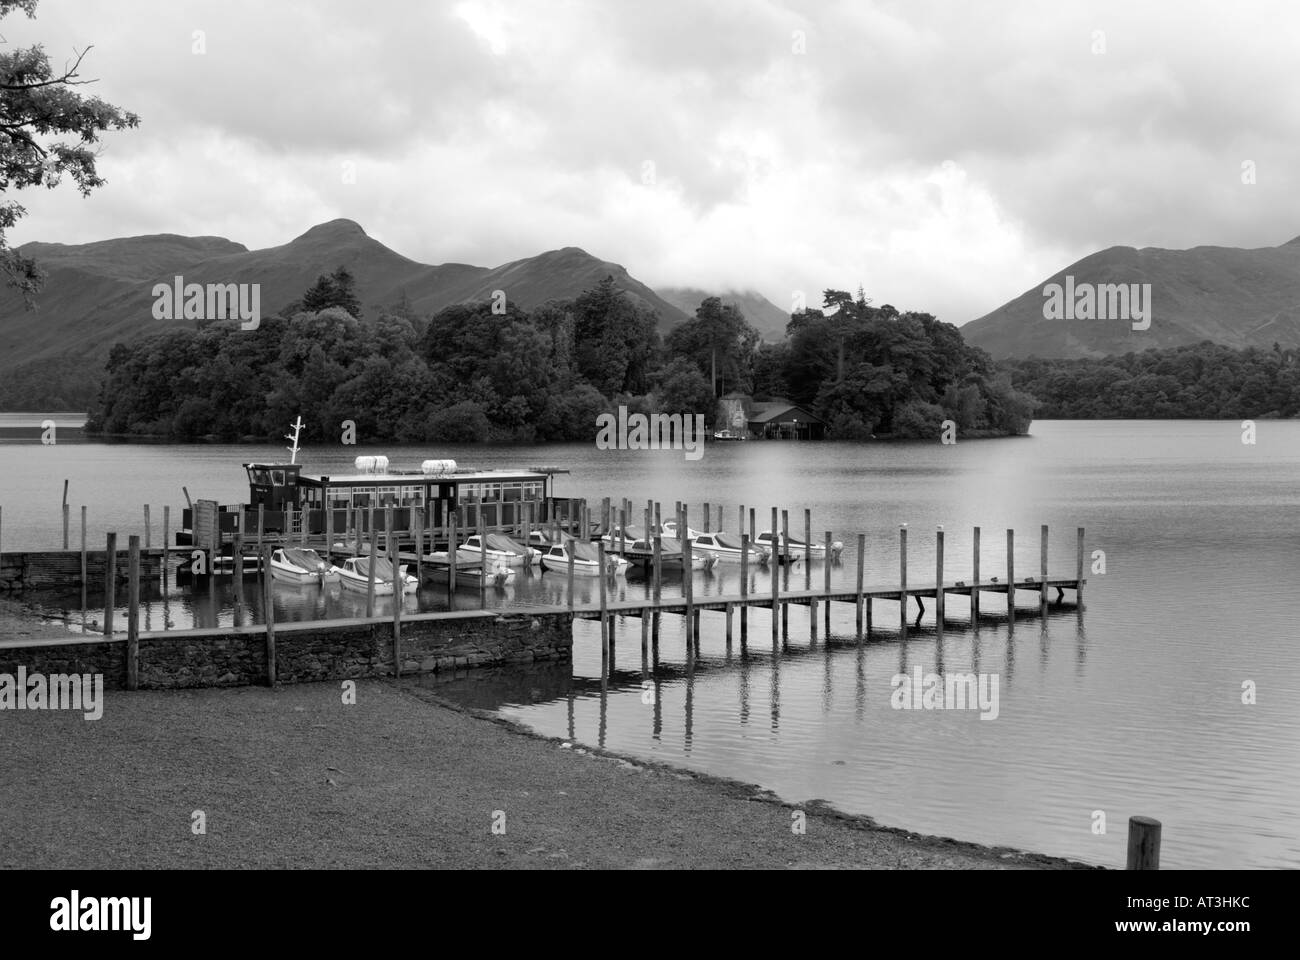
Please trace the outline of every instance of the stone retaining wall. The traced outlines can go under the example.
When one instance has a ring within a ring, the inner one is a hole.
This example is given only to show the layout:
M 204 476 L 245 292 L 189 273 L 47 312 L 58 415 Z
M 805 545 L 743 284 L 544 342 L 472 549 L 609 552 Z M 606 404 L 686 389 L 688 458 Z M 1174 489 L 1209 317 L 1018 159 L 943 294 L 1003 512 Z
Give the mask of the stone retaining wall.
M 462 614 L 416 614 L 402 619 L 400 653 L 402 674 L 426 673 L 514 663 L 571 659 L 573 618 L 569 613 L 507 614 L 473 612 Z M 265 628 L 249 627 L 142 634 L 139 641 L 139 688 L 148 689 L 254 685 L 267 683 L 267 649 Z M 391 622 L 348 620 L 276 625 L 276 677 L 281 684 L 393 675 L 394 647 Z M 119 635 L 110 640 L 31 641 L 23 645 L 0 642 L 0 673 L 15 674 L 21 664 L 29 673 L 102 673 L 106 689 L 123 689 L 126 684 L 126 640 Z

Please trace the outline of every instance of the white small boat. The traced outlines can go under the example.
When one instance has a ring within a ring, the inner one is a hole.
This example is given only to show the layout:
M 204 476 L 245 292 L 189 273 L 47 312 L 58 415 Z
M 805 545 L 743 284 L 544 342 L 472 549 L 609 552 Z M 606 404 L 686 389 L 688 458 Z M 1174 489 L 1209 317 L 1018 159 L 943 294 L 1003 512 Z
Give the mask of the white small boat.
M 596 546 L 588 542 L 573 542 L 572 564 L 575 576 L 600 576 L 599 553 Z M 570 558 L 566 544 L 559 544 L 551 547 L 547 554 L 542 558 L 542 565 L 545 570 L 568 573 Z M 625 558 L 606 552 L 605 559 L 606 571 L 612 575 L 620 575 L 625 573 L 629 565 Z
M 541 553 L 533 548 L 520 544 L 503 534 L 489 533 L 486 537 L 486 551 L 477 534 L 470 536 L 457 550 L 457 563 L 480 564 L 486 560 L 490 570 L 493 563 L 499 561 L 509 566 L 524 566 L 540 562 Z
M 290 584 L 318 584 L 338 576 L 333 573 L 334 568 L 312 549 L 300 548 L 278 548 L 271 554 L 270 569 L 272 579 Z
M 692 553 L 715 558 L 720 562 L 740 563 L 744 550 L 740 538 L 724 532 L 716 533 L 700 533 L 692 541 Z M 764 565 L 768 562 L 770 552 L 755 544 L 748 544 L 748 562 Z
M 374 591 L 376 596 L 390 596 L 394 593 L 393 574 L 393 565 L 385 558 L 355 557 L 345 560 L 343 566 L 334 568 L 343 587 L 361 592 L 368 592 L 370 588 L 370 564 L 374 564 Z M 402 585 L 402 592 L 406 594 L 415 593 L 419 586 L 417 578 L 407 573 L 406 565 L 401 565 L 398 569 L 398 577 Z
M 794 537 L 784 538 L 778 533 L 774 536 L 771 530 L 765 530 L 758 533 L 755 543 L 758 547 L 771 551 L 775 550 L 776 555 L 785 560 L 797 560 L 801 559 L 822 560 L 827 559 L 827 552 L 825 544 L 814 543 L 810 545 Z M 830 557 L 831 561 L 838 560 L 843 550 L 843 542 L 836 540 L 831 543 Z
M 676 519 L 670 519 L 662 523 L 661 527 L 663 536 L 678 539 L 678 525 Z M 701 533 L 688 525 L 686 529 L 687 531 L 687 537 L 693 541 L 698 541 L 701 535 Z

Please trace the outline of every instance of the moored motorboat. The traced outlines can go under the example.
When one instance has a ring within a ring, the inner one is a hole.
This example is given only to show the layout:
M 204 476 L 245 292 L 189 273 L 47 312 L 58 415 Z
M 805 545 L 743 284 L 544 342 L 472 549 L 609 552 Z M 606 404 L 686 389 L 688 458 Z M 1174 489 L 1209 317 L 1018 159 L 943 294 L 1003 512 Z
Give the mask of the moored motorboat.
M 599 551 L 593 543 L 575 540 L 572 544 L 572 567 L 575 575 L 588 576 L 599 576 L 601 571 Z M 545 570 L 567 572 L 570 567 L 569 543 L 553 545 L 542 559 L 542 565 Z M 628 561 L 623 557 L 607 552 L 604 559 L 606 572 L 612 575 L 624 574 L 629 566 Z
M 269 566 L 272 578 L 277 581 L 295 584 L 320 583 L 336 576 L 333 572 L 334 568 L 312 549 L 284 547 L 275 549 L 272 553 Z
M 341 567 L 335 567 L 340 583 L 344 588 L 368 593 L 370 586 L 370 566 L 374 565 L 374 593 L 380 596 L 391 596 L 394 591 L 394 571 L 391 562 L 384 558 L 355 557 L 346 559 Z M 415 593 L 419 586 L 417 578 L 407 573 L 406 565 L 401 565 L 397 571 L 403 594 Z
M 524 566 L 540 562 L 541 553 L 532 547 L 521 544 L 506 535 L 498 533 L 488 533 L 483 543 L 477 534 L 470 536 L 457 550 L 457 562 L 469 564 L 493 563 L 499 561 L 509 566 Z
M 465 563 L 461 558 L 461 551 L 457 551 L 456 560 L 456 580 L 459 585 L 476 586 L 485 581 L 493 586 L 505 586 L 514 582 L 517 571 L 502 560 L 489 560 L 486 577 L 482 576 L 482 562 Z M 450 556 L 445 550 L 425 555 L 424 560 L 428 565 L 445 570 L 450 567 Z
M 694 537 L 692 543 L 692 553 L 715 558 L 720 562 L 733 563 L 740 563 L 745 550 L 740 538 L 725 532 L 701 533 Z M 748 559 L 750 563 L 767 564 L 770 555 L 768 551 L 755 544 L 749 544 L 747 548 L 749 552 Z
M 821 560 L 827 559 L 827 550 L 825 544 L 814 543 L 810 545 L 794 537 L 783 538 L 779 533 L 774 536 L 771 530 L 765 530 L 758 533 L 755 542 L 761 548 L 774 552 L 780 559 L 785 561 L 802 559 Z M 837 540 L 832 542 L 829 559 L 833 561 L 838 560 L 843 550 L 843 542 Z

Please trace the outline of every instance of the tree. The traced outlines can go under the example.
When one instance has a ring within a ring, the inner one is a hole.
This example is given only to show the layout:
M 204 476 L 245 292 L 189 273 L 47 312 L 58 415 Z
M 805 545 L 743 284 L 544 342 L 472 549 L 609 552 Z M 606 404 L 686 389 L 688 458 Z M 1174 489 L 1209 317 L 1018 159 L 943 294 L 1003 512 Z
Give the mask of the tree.
M 691 358 L 711 381 L 716 395 L 733 389 L 748 392 L 752 384 L 754 353 L 761 339 L 759 333 L 745 321 L 742 311 L 733 304 L 723 304 L 719 297 L 710 297 L 702 301 L 693 318 L 675 327 L 667 336 L 666 345 L 671 356 Z M 719 389 L 719 377 L 723 385 Z
M 361 317 L 361 305 L 354 292 L 355 280 L 345 266 L 340 265 L 332 274 L 322 274 L 303 296 L 301 303 L 301 310 L 314 313 L 333 307 L 340 307 L 358 319 Z
M 71 177 L 84 197 L 106 182 L 97 172 L 95 146 L 103 132 L 137 127 L 139 117 L 95 97 L 84 97 L 70 88 L 95 82 L 80 79 L 78 71 L 90 47 L 76 54 L 75 59 L 58 74 L 53 70 L 41 45 L 0 54 L 0 155 L 0 192 L 34 186 L 55 187 L 66 174 Z M 19 289 L 30 308 L 45 278 L 35 261 L 8 247 L 5 234 L 27 211 L 15 201 L 0 202 L 0 269 L 7 285 Z M 18 8 L 34 19 L 37 0 L 0 0 L 0 19 Z M 76 139 L 71 143 L 58 140 L 47 142 L 46 137 L 72 134 Z

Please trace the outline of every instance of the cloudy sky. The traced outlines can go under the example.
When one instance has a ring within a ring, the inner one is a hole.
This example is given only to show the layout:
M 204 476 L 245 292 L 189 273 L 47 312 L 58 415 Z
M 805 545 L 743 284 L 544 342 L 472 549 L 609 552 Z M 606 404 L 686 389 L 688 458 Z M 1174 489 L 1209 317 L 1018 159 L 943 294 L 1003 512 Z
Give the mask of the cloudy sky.
M 570 244 L 621 264 L 650 285 L 754 289 L 788 310 L 793 291 L 864 287 L 871 298 L 963 323 L 995 308 L 1084 254 L 1105 246 L 1275 245 L 1300 234 L 1300 69 L 1300 4 L 1281 2 L 887 2 L 773 2 L 769 0 L 468 0 L 464 2 L 232 0 L 41 0 L 34 22 L 13 13 L 0 24 L 7 47 L 42 42 L 57 63 L 93 43 L 82 74 L 101 80 L 86 90 L 141 115 L 140 129 L 107 137 L 99 163 L 109 185 L 87 201 L 69 187 L 20 194 L 29 214 L 9 239 L 73 242 L 158 232 L 225 236 L 254 248 L 279 245 L 328 218 L 351 217 L 375 238 L 415 260 L 493 265 Z

